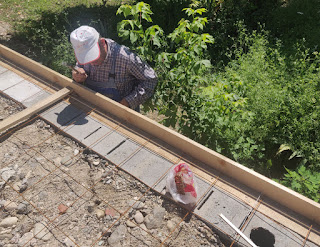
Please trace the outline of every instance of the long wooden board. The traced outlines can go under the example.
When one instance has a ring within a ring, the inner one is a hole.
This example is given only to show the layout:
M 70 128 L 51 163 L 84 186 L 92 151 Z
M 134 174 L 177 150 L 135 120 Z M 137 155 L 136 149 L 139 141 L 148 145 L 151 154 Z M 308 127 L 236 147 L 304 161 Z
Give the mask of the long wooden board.
M 105 111 L 108 112 L 146 132 L 167 143 L 182 150 L 189 155 L 227 175 L 232 178 L 249 187 L 260 192 L 277 202 L 319 224 L 320 224 L 320 205 L 310 199 L 283 186 L 240 164 L 174 131 L 161 125 L 154 121 L 98 93 L 94 92 L 64 76 L 24 56 L 4 46 L 0 45 L 0 55 L 16 64 L 37 74 L 63 87 L 70 87 L 81 97 L 85 98 L 87 101 Z
M 23 111 L 19 112 L 0 122 L 0 133 L 15 125 L 20 122 L 25 120 L 43 109 L 53 104 L 66 96 L 72 92 L 73 91 L 67 88 L 64 88 L 49 96 L 43 100 L 37 103 L 30 107 L 23 110 Z

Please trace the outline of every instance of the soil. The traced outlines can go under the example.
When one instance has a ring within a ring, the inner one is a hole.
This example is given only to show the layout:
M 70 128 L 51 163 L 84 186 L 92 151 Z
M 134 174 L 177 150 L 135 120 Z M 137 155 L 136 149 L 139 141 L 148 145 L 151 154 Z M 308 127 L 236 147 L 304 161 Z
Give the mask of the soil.
M 159 194 L 96 154 L 88 151 L 67 136 L 62 135 L 54 128 L 42 120 L 37 119 L 10 133 L 3 133 L 0 140 L 0 246 L 109 246 L 160 246 L 164 242 L 163 246 L 225 246 L 212 228 L 177 204 Z M 4 119 L 24 108 L 4 97 L 0 97 L 0 118 Z

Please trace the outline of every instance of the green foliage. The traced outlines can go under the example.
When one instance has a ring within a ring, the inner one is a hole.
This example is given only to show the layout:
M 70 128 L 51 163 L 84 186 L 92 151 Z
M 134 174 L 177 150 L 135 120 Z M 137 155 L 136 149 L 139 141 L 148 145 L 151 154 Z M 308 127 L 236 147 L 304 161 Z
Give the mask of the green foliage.
M 145 28 L 142 24 L 143 21 L 152 22 L 151 15 L 153 14 L 151 10 L 149 5 L 142 2 L 140 2 L 133 6 L 129 5 L 121 5 L 117 11 L 117 15 L 123 14 L 125 18 L 129 17 L 132 19 L 125 19 L 118 23 L 117 28 L 119 36 L 125 40 L 129 39 L 134 48 L 144 59 L 148 60 L 152 63 L 157 51 L 164 45 L 163 35 L 163 31 L 158 25 L 154 25 L 147 28 Z
M 245 100 L 241 109 L 233 110 L 233 115 L 238 114 L 238 118 L 233 117 L 229 124 L 228 129 L 224 135 L 223 139 L 229 139 L 226 152 L 231 154 L 236 160 L 262 171 L 266 164 L 266 160 L 272 159 L 273 168 L 281 168 L 282 164 L 277 162 L 276 152 L 282 143 L 290 146 L 292 152 L 297 152 L 299 156 L 307 158 L 309 166 L 317 167 L 320 162 L 319 150 L 319 127 L 318 123 L 319 119 L 319 73 L 318 69 L 319 61 L 317 54 L 312 54 L 312 62 L 308 51 L 297 45 L 295 54 L 289 58 L 281 54 L 281 45 L 279 41 L 272 49 L 267 39 L 268 33 L 259 33 L 255 32 L 250 35 L 243 28 L 241 32 L 246 33 L 246 44 L 248 51 L 238 50 L 236 59 L 231 62 L 224 72 L 220 72 L 220 77 L 216 76 L 212 79 L 219 80 L 214 85 L 224 84 L 223 92 L 235 94 L 237 98 Z M 248 149 L 247 145 L 253 148 Z
M 280 183 L 312 199 L 317 202 L 319 202 L 320 200 L 320 172 L 312 172 L 309 170 L 304 166 L 300 166 L 296 171 L 294 171 L 287 169 L 287 174 L 285 174 L 284 178 Z
M 148 4 L 140 2 L 133 7 L 126 5 L 119 8 L 118 13 L 132 18 L 121 21 L 118 26 L 119 35 L 125 39 L 130 39 L 133 44 L 141 44 L 137 49 L 145 58 L 154 59 L 148 62 L 154 63 L 157 69 L 161 83 L 159 83 L 157 92 L 154 97 L 154 105 L 160 110 L 158 111 L 168 117 L 163 122 L 168 126 L 176 126 L 177 122 L 179 126 L 187 131 L 186 126 L 187 122 L 184 114 L 190 112 L 188 108 L 194 108 L 198 101 L 197 91 L 200 86 L 207 83 L 202 75 L 206 73 L 211 66 L 210 61 L 205 58 L 205 51 L 207 48 L 207 44 L 212 44 L 214 41 L 212 36 L 206 33 L 201 33 L 208 20 L 204 17 L 200 17 L 206 9 L 197 9 L 185 8 L 184 11 L 192 20 L 181 19 L 176 29 L 166 37 L 163 36 L 162 29 L 158 26 L 150 26 L 145 31 L 141 21 L 145 18 L 139 18 L 144 15 L 147 16 L 146 21 L 150 22 L 149 17 L 151 14 Z

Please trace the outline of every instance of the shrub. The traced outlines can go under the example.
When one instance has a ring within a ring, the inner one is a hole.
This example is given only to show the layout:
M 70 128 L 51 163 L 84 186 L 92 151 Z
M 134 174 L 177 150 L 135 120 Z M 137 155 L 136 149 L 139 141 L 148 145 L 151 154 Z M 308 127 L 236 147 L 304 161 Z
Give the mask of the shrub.
M 320 173 L 318 172 L 313 172 L 309 170 L 304 166 L 300 166 L 297 170 L 298 171 L 294 171 L 287 169 L 287 174 L 285 174 L 284 179 L 279 182 L 286 186 L 291 188 L 299 193 L 300 193 L 312 199 L 317 202 L 319 202 L 320 200 Z

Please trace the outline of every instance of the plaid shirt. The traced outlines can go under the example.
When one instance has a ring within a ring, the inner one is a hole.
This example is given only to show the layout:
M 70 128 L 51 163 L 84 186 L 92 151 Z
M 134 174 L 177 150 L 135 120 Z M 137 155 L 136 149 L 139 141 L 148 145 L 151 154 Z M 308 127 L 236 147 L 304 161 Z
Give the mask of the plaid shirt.
M 105 39 L 108 47 L 107 55 L 102 65 L 98 65 L 96 66 L 88 64 L 82 65 L 77 64 L 77 67 L 83 68 L 86 72 L 88 76 L 86 83 L 96 87 L 105 88 L 108 81 L 109 75 L 111 72 L 113 58 L 116 56 L 115 71 L 115 81 L 116 87 L 119 92 L 121 98 L 125 98 L 129 104 L 130 108 L 134 109 L 138 106 L 146 101 L 152 95 L 157 83 L 157 77 L 153 69 L 143 61 L 135 54 L 126 47 L 122 45 L 121 46 L 111 39 Z M 114 49 L 109 49 L 114 46 L 119 46 L 118 53 L 114 54 Z

